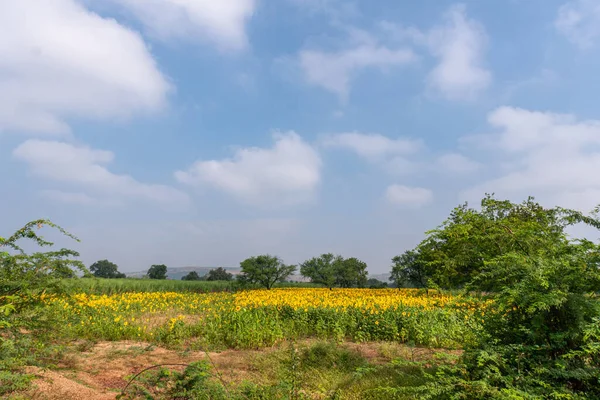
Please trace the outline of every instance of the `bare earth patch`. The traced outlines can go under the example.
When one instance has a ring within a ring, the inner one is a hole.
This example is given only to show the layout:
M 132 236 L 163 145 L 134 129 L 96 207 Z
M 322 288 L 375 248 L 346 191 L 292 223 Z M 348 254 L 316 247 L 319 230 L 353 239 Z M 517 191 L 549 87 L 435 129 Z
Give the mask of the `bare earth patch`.
M 225 383 L 238 383 L 245 380 L 257 382 L 263 380 L 262 371 L 257 371 L 253 366 L 253 361 L 281 348 L 276 347 L 259 350 L 229 350 L 217 353 L 213 352 L 209 353 L 198 351 L 183 352 L 157 347 L 148 343 L 128 341 L 119 342 L 101 342 L 87 347 L 82 351 L 75 351 L 67 356 L 57 370 L 43 370 L 32 367 L 28 371 L 37 376 L 33 389 L 26 393 L 27 398 L 43 400 L 59 399 L 64 400 L 101 400 L 114 399 L 126 385 L 129 377 L 148 367 L 159 364 L 185 364 L 209 358 Z M 387 362 L 395 358 L 418 359 L 422 360 L 432 357 L 437 350 L 411 349 L 404 345 L 392 343 L 346 343 L 342 345 L 356 351 L 372 363 L 378 364 Z M 166 366 L 170 369 L 182 371 L 183 366 Z M 297 344 L 310 344 L 311 339 Z

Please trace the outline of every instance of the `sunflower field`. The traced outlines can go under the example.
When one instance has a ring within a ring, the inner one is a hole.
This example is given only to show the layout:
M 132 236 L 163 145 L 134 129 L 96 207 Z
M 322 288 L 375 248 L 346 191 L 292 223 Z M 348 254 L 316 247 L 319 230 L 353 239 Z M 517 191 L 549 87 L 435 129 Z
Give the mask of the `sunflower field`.
M 482 300 L 448 295 L 433 291 L 427 292 L 409 289 L 337 289 L 292 288 L 282 289 L 208 293 L 140 292 L 99 295 L 82 293 L 69 296 L 43 296 L 41 300 L 49 321 L 56 321 L 56 334 L 68 338 L 84 338 L 92 340 L 140 340 L 170 345 L 185 345 L 192 348 L 197 347 L 257 348 L 271 345 L 283 340 L 310 337 L 358 341 L 394 341 L 434 347 L 460 348 L 474 341 L 481 332 L 487 303 Z

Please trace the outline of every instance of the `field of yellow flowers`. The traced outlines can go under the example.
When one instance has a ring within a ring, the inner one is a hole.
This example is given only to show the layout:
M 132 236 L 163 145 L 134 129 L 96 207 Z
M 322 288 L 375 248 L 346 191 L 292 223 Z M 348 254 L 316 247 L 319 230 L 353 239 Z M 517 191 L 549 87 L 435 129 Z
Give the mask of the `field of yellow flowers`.
M 409 289 L 322 289 L 294 288 L 285 289 L 240 291 L 236 293 L 214 293 L 138 292 L 109 295 L 76 294 L 69 296 L 48 296 L 42 298 L 50 321 L 56 321 L 56 334 L 68 338 L 85 338 L 93 340 L 141 340 L 170 345 L 185 345 L 192 348 L 220 347 L 237 348 L 255 348 L 272 345 L 286 339 L 312 337 L 359 341 L 392 341 L 407 342 L 435 347 L 461 347 L 475 339 L 480 331 L 485 302 L 431 292 L 427 293 Z

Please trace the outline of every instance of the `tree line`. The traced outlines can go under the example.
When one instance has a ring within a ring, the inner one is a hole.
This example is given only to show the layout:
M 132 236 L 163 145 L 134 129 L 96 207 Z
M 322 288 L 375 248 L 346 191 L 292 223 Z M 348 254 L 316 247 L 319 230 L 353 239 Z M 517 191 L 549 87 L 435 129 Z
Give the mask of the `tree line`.
M 356 258 L 346 258 L 330 253 L 309 259 L 299 265 L 301 275 L 310 279 L 311 283 L 321 284 L 329 288 L 338 287 L 348 288 L 353 287 L 387 287 L 386 283 L 373 279 L 368 279 L 367 264 Z M 286 281 L 299 267 L 295 265 L 287 265 L 277 256 L 267 254 L 248 258 L 240 263 L 241 272 L 237 277 L 237 281 L 242 284 L 256 284 L 271 289 L 276 283 Z M 89 269 L 92 275 L 99 278 L 113 279 L 126 278 L 125 274 L 119 271 L 116 264 L 107 260 L 101 260 L 92 264 Z M 204 280 L 209 281 L 232 281 L 235 277 L 223 268 L 212 269 L 204 276 L 200 276 L 197 271 L 191 271 L 180 279 L 190 281 Z M 148 279 L 167 279 L 168 268 L 163 264 L 151 266 L 144 277 Z

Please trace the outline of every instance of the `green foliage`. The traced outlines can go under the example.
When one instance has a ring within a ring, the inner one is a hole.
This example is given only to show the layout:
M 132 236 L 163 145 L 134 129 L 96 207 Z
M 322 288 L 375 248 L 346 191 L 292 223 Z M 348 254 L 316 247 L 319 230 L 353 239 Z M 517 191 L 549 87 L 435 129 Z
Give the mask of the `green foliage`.
M 336 283 L 336 277 L 339 266 L 344 259 L 340 256 L 336 256 L 331 253 L 327 253 L 303 262 L 300 266 L 300 271 L 303 276 L 310 278 L 312 283 L 316 283 L 321 284 L 331 289 Z
M 76 252 L 65 248 L 56 251 L 38 252 L 26 254 L 19 244 L 22 239 L 29 239 L 41 247 L 50 247 L 54 244 L 37 235 L 34 229 L 41 229 L 44 225 L 54 228 L 63 234 L 75 240 L 79 240 L 58 226 L 47 220 L 36 220 L 28 223 L 11 236 L 7 238 L 0 237 L 0 250 L 5 249 L 9 251 L 0 251 L 0 329 L 9 327 L 10 323 L 7 319 L 10 314 L 19 311 L 20 307 L 25 306 L 31 298 L 45 291 L 57 290 L 60 279 L 75 277 L 74 269 L 87 274 L 85 266 L 79 261 L 72 258 L 80 255 Z M 0 338 L 0 342 L 4 339 Z
M 0 237 L 0 331 L 0 392 L 0 396 L 26 388 L 33 376 L 23 373 L 22 367 L 26 365 L 38 365 L 40 358 L 56 357 L 53 346 L 47 345 L 40 334 L 33 338 L 19 332 L 27 322 L 23 314 L 30 310 L 38 297 L 45 292 L 60 292 L 60 282 L 66 278 L 74 278 L 77 270 L 87 275 L 87 270 L 83 264 L 74 258 L 80 255 L 75 251 L 64 249 L 54 251 L 26 253 L 18 243 L 23 239 L 28 239 L 41 247 L 52 247 L 53 243 L 42 238 L 34 231 L 48 225 L 76 241 L 76 238 L 58 226 L 47 220 L 37 220 L 28 223 L 11 236 L 7 238 Z M 29 322 L 29 327 L 42 322 L 35 313 Z
M 138 292 L 142 293 L 151 292 L 193 292 L 198 293 L 228 291 L 236 291 L 241 289 L 239 282 L 233 281 L 228 282 L 224 281 L 207 281 L 159 280 L 128 278 L 126 279 L 110 279 L 95 278 L 91 279 L 70 279 L 59 282 L 60 290 L 72 294 L 80 293 L 95 294 L 111 294 L 133 292 Z M 307 288 L 317 286 L 313 284 L 302 282 L 278 282 L 273 286 L 278 288 L 289 287 L 300 287 Z M 252 284 L 243 288 L 252 288 Z
M 367 281 L 367 264 L 364 262 L 356 258 L 347 258 L 349 259 L 344 259 L 337 265 L 336 272 L 336 284 L 343 288 L 364 287 Z
M 166 280 L 167 278 L 167 266 L 163 264 L 158 264 L 160 265 L 152 265 L 149 269 L 147 273 L 147 277 L 150 279 L 161 280 Z
M 28 223 L 11 236 L 7 238 L 0 237 L 0 250 L 5 249 L 11 251 L 0 251 L 0 296 L 44 290 L 54 287 L 59 280 L 66 277 L 75 277 L 74 271 L 87 272 L 86 268 L 80 261 L 72 258 L 80 256 L 77 252 L 66 249 L 62 249 L 54 251 L 25 253 L 19 245 L 19 241 L 23 239 L 29 239 L 41 247 L 52 247 L 53 243 L 45 240 L 35 232 L 35 228 L 40 229 L 45 225 L 56 229 L 65 235 L 75 240 L 79 240 L 58 226 L 47 220 L 37 220 Z
M 355 258 L 344 259 L 343 257 L 330 253 L 313 258 L 302 263 L 300 267 L 300 271 L 303 276 L 310 278 L 312 283 L 322 284 L 331 289 L 335 286 L 348 288 L 353 287 L 364 287 L 367 283 L 367 264 Z
M 211 269 L 208 273 L 206 277 L 207 282 L 208 281 L 229 281 L 233 280 L 233 275 L 225 270 L 224 268 L 220 267 L 216 269 Z
M 115 264 L 105 259 L 106 260 L 100 260 L 92 264 L 89 269 L 92 274 L 96 277 L 100 278 L 113 279 L 121 279 L 126 277 L 125 274 L 118 271 L 118 266 Z
M 389 287 L 387 283 L 374 278 L 367 279 L 366 286 L 372 289 L 381 289 Z
M 358 352 L 338 346 L 335 342 L 319 342 L 301 351 L 300 357 L 300 366 L 305 369 L 311 369 L 315 368 L 322 369 L 330 369 L 334 368 L 346 372 L 353 372 L 361 367 L 365 367 L 367 363 L 366 359 Z
M 285 265 L 282 260 L 275 256 L 267 255 L 260 255 L 249 258 L 240 263 L 242 273 L 241 273 L 238 278 L 240 282 L 245 283 L 258 284 L 268 289 L 271 289 L 275 283 L 283 281 L 296 270 L 296 265 Z
M 81 293 L 94 294 L 110 294 L 134 292 L 146 293 L 147 292 L 191 292 L 200 293 L 220 291 L 232 291 L 237 289 L 236 283 L 232 282 L 212 281 L 214 282 L 200 281 L 166 280 L 136 279 L 134 278 L 120 279 L 109 279 L 95 278 L 93 279 L 83 279 L 65 280 L 60 283 L 62 290 L 71 294 Z
M 423 288 L 428 286 L 425 263 L 418 250 L 409 250 L 402 254 L 403 255 L 395 256 L 392 260 L 393 264 L 390 279 L 398 288 L 411 286 L 412 287 Z
M 155 399 L 198 399 L 215 400 L 228 398 L 226 388 L 219 382 L 214 379 L 211 365 L 206 361 L 202 360 L 190 364 L 181 372 L 176 371 L 160 366 L 162 368 L 149 370 L 140 376 L 136 377 L 136 382 L 128 387 L 126 392 L 120 394 L 117 399 L 134 399 L 142 396 L 146 398 Z
M 202 279 L 196 271 L 192 271 L 190 272 L 184 276 L 182 278 L 183 281 L 198 281 L 202 280 Z
M 443 369 L 444 375 L 432 379 L 424 398 L 548 398 L 600 398 L 600 355 L 598 319 L 600 308 L 595 295 L 600 289 L 600 247 L 592 241 L 571 239 L 564 230 L 580 222 L 600 229 L 595 213 L 589 216 L 576 211 L 558 207 L 547 209 L 530 198 L 520 204 L 497 200 L 487 195 L 481 203 L 481 210 L 470 209 L 465 205 L 456 208 L 440 227 L 430 232 L 414 252 L 398 258 L 397 279 L 402 280 L 416 269 L 423 272 L 431 284 L 443 287 L 462 287 L 468 291 L 488 292 L 493 300 L 485 316 L 481 315 L 485 331 L 477 345 L 469 349 L 458 365 Z

